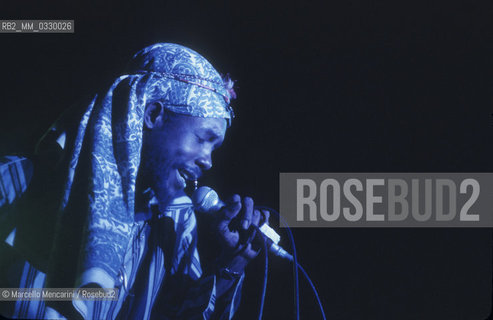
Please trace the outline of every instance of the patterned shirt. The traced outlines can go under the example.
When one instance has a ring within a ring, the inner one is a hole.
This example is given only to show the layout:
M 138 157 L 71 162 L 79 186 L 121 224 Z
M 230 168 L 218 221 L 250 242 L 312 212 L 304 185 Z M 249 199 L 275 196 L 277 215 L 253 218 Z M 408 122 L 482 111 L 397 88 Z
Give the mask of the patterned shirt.
M 240 277 L 230 289 L 219 298 L 216 297 L 216 275 L 203 273 L 197 247 L 197 227 L 195 215 L 190 199 L 184 196 L 174 200 L 165 211 L 157 216 L 149 213 L 137 213 L 136 218 L 131 230 L 131 241 L 128 245 L 117 285 L 119 295 L 117 300 L 90 301 L 80 300 L 73 300 L 71 305 L 86 319 L 231 319 L 239 306 L 241 289 L 244 276 Z M 11 226 L 7 237 L 1 239 L 0 256 L 0 287 L 23 288 L 41 288 L 45 286 L 46 275 L 17 253 L 15 247 L 15 226 Z M 0 314 L 7 317 L 29 319 L 64 319 L 65 317 L 43 301 L 19 301 L 9 302 L 0 302 Z M 23 165 L 19 166 L 23 159 L 18 157 L 11 157 L 3 161 L 3 169 L 7 166 L 16 166 L 11 170 L 0 170 L 1 190 L 4 205 L 11 205 L 26 189 L 29 179 L 18 179 L 19 174 L 24 176 Z M 10 213 L 0 213 L 0 219 Z M 98 277 L 106 277 L 105 273 L 100 273 Z M 101 279 L 100 283 L 105 283 L 106 279 Z

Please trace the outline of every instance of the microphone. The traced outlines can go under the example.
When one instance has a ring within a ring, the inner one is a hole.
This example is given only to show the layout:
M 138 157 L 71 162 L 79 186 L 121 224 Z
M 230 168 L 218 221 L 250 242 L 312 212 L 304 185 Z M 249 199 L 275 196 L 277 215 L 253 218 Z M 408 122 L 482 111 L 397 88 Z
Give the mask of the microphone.
M 211 188 L 206 186 L 202 186 L 194 191 L 192 197 L 192 201 L 196 210 L 207 214 L 212 214 L 220 210 L 225 204 L 219 197 L 216 191 Z M 291 255 L 278 245 L 280 238 L 279 234 L 265 222 L 262 226 L 258 228 L 258 229 L 265 239 L 270 252 L 277 256 L 293 261 L 293 257 Z

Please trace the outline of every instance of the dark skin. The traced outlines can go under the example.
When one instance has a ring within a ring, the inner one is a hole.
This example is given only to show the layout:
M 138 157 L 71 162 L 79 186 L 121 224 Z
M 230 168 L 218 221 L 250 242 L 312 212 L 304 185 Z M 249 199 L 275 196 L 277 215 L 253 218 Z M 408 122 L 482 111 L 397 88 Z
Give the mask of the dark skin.
M 226 134 L 227 124 L 225 119 L 202 118 L 172 113 L 166 111 L 161 103 L 155 102 L 147 105 L 144 116 L 144 127 L 142 156 L 140 174 L 143 181 L 152 188 L 158 200 L 160 210 L 164 210 L 173 199 L 184 194 L 185 183 L 190 180 L 198 179 L 204 171 L 209 170 L 212 166 L 212 152 L 220 147 Z M 262 215 L 259 211 L 254 209 L 254 201 L 249 197 L 242 197 L 238 195 L 233 195 L 222 209 L 208 218 L 206 224 L 208 229 L 214 234 L 220 249 L 218 259 L 218 267 L 225 267 L 234 272 L 242 273 L 249 262 L 259 254 L 258 246 L 252 245 L 256 228 L 263 220 Z M 217 293 L 219 297 L 230 288 L 234 281 L 218 278 Z M 266 221 L 268 218 L 268 212 L 263 212 Z

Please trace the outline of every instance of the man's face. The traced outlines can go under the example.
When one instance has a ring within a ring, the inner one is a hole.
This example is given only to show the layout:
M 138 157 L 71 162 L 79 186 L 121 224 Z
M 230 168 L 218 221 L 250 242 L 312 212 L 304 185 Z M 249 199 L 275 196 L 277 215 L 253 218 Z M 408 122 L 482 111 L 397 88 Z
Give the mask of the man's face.
M 187 182 L 197 180 L 204 171 L 212 168 L 212 152 L 222 144 L 226 133 L 227 124 L 225 119 L 205 118 L 174 114 L 167 114 L 161 122 L 157 121 L 157 125 L 144 133 L 144 147 L 142 157 L 142 168 L 145 172 L 148 180 L 161 205 L 167 205 L 175 197 L 182 194 Z

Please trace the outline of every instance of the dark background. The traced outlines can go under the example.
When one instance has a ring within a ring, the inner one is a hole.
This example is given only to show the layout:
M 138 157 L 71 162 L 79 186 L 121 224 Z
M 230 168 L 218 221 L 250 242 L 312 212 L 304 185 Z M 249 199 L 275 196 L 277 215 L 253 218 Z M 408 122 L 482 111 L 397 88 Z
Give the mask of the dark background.
M 237 115 L 224 146 L 215 157 L 215 167 L 205 182 L 215 187 L 224 196 L 236 192 L 254 197 L 258 203 L 278 208 L 279 172 L 491 172 L 493 75 L 493 6 L 490 1 L 435 1 L 431 3 L 383 1 L 358 1 L 333 2 L 278 1 L 270 4 L 263 1 L 198 3 L 190 1 L 128 2 L 123 1 L 37 4 L 23 3 L 16 8 L 1 7 L 0 19 L 75 19 L 75 34 L 0 34 L 0 153 L 29 153 L 40 136 L 64 109 L 85 96 L 98 92 L 106 82 L 118 76 L 133 52 L 155 42 L 176 42 L 194 49 L 209 59 L 218 70 L 230 73 L 237 82 L 238 99 L 233 104 Z M 317 286 L 329 319 L 485 319 L 491 311 L 492 281 L 491 229 L 336 229 L 293 229 L 300 260 Z M 292 281 L 289 264 L 272 257 L 264 319 L 292 319 Z M 259 258 L 250 268 L 238 319 L 254 319 L 258 309 L 263 261 Z M 312 294 L 301 278 L 301 319 L 319 319 L 319 313 Z M 290 248 L 285 235 L 281 243 Z

